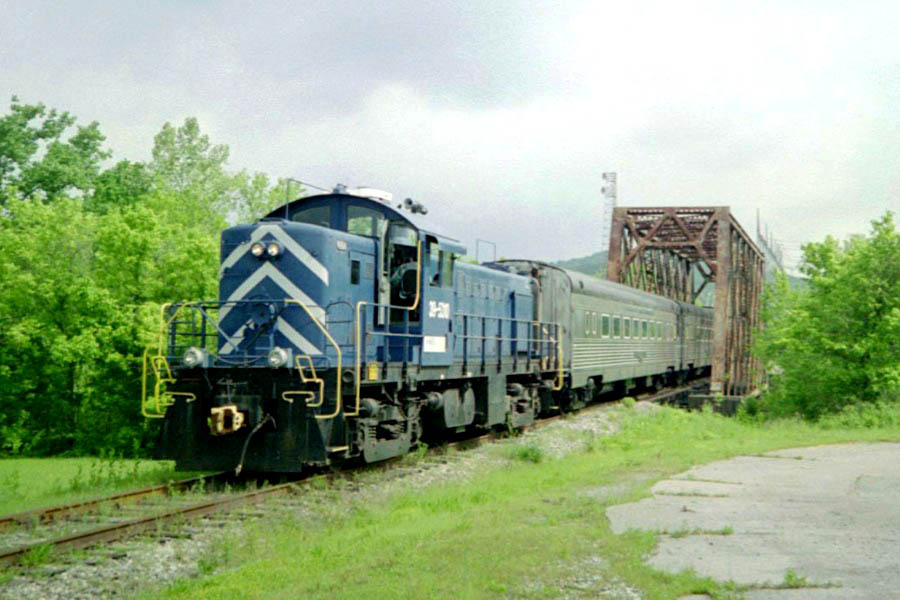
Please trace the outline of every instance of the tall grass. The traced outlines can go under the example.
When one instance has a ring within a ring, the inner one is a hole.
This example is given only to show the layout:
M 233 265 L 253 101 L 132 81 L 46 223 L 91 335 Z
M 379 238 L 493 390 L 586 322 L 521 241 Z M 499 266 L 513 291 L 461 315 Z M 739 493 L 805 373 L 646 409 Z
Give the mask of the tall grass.
M 125 459 L 110 455 L 94 458 L 20 458 L 0 459 L 0 514 L 7 514 L 60 503 L 75 501 L 129 488 L 153 485 L 187 477 L 192 474 L 175 472 L 172 461 L 158 461 Z
M 385 500 L 364 499 L 335 493 L 324 495 L 317 518 L 301 520 L 292 518 L 250 526 L 245 534 L 225 540 L 232 548 L 218 566 L 236 567 L 222 574 L 178 583 L 163 594 L 167 597 L 213 598 L 299 597 L 316 598 L 417 598 L 554 597 L 566 594 L 566 583 L 587 564 L 595 565 L 598 589 L 610 581 L 624 581 L 650 598 L 672 598 L 696 592 L 726 598 L 734 587 L 684 573 L 674 575 L 652 571 L 642 560 L 653 548 L 658 536 L 643 531 L 613 536 L 605 515 L 606 507 L 646 495 L 655 481 L 694 465 L 738 454 L 753 454 L 779 448 L 853 440 L 900 440 L 900 427 L 837 429 L 796 421 L 768 422 L 762 426 L 711 414 L 662 409 L 646 415 L 624 410 L 617 414 L 623 425 L 620 433 L 608 437 L 586 436 L 587 450 L 562 459 L 530 460 L 531 451 L 513 441 L 505 463 L 464 482 L 443 483 L 418 491 L 399 492 Z

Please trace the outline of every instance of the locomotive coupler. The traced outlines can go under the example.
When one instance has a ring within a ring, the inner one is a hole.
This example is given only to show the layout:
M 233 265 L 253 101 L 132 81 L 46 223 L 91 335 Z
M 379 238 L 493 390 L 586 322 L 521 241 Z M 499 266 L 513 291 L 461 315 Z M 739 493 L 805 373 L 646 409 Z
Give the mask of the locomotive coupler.
M 239 411 L 237 406 L 233 404 L 231 405 L 220 406 L 211 408 L 209 421 L 210 433 L 216 436 L 229 434 L 235 432 L 243 426 L 245 418 L 243 413 Z

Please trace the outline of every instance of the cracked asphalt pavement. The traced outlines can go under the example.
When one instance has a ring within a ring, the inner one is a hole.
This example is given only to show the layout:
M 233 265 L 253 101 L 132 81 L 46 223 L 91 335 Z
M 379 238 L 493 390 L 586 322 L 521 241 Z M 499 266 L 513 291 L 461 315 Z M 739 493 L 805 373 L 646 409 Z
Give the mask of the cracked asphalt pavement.
M 900 598 L 900 442 L 832 445 L 774 451 L 760 456 L 742 456 L 697 467 L 653 486 L 653 496 L 633 503 L 611 507 L 607 512 L 614 532 L 620 533 L 632 528 L 664 532 L 657 549 L 648 560 L 652 567 L 673 573 L 690 567 L 701 575 L 752 586 L 746 594 L 750 600 L 811 600 Z M 797 575 L 792 589 L 781 589 L 789 569 Z

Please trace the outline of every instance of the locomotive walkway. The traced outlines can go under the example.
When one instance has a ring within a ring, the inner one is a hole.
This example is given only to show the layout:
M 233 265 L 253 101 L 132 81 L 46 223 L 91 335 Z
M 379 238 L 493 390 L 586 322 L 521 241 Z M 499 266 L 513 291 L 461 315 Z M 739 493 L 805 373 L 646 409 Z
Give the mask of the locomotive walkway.
M 699 575 L 750 586 L 745 596 L 752 600 L 900 598 L 900 503 L 900 443 L 834 445 L 776 451 L 757 456 L 742 456 L 697 467 L 653 486 L 653 497 L 607 509 L 613 531 L 618 533 L 631 529 L 652 529 L 666 532 L 650 561 L 652 567 L 673 572 L 692 567 Z

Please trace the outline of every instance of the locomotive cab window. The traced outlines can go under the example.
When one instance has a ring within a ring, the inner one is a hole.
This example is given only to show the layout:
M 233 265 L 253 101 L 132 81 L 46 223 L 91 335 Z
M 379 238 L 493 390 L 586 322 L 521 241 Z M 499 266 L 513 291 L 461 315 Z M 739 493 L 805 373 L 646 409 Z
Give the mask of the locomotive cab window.
M 351 264 L 350 275 L 351 284 L 357 285 L 360 281 L 360 261 L 356 260 L 351 260 Z
M 352 234 L 370 237 L 376 237 L 378 230 L 378 223 L 385 218 L 382 213 L 367 207 L 352 205 L 347 206 L 347 232 Z
M 429 243 L 427 246 L 427 256 L 426 261 L 427 269 L 430 285 L 434 287 L 440 286 L 441 275 L 440 270 L 441 265 L 440 260 L 440 254 L 437 243 Z
M 322 206 L 312 207 L 299 210 L 294 212 L 291 217 L 292 221 L 327 227 L 331 227 L 330 218 L 330 206 L 324 205 Z
M 441 251 L 440 254 L 440 278 L 442 287 L 452 287 L 453 283 L 454 257 L 453 252 Z

